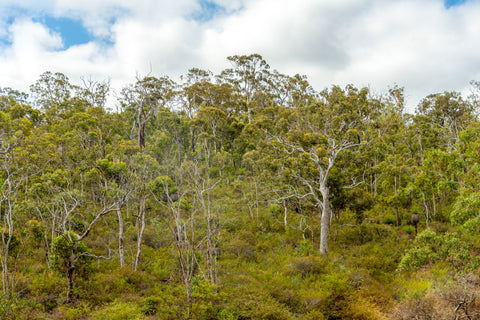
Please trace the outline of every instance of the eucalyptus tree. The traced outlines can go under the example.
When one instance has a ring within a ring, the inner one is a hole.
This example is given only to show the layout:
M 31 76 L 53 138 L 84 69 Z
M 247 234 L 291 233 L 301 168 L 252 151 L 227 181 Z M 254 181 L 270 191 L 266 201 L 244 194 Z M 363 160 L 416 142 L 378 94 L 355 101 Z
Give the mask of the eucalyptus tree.
M 433 94 L 428 96 L 422 100 L 417 109 L 417 115 L 422 115 L 426 117 L 424 119 L 430 127 L 429 129 L 435 131 L 436 138 L 438 144 L 434 147 L 445 149 L 454 149 L 456 144 L 459 140 L 459 133 L 463 130 L 471 123 L 474 117 L 474 111 L 471 104 L 463 100 L 461 94 L 456 92 L 443 92 L 445 93 Z
M 175 168 L 171 174 L 173 179 L 168 175 L 159 176 L 150 182 L 149 187 L 150 192 L 156 199 L 158 204 L 164 208 L 165 212 L 165 221 L 170 231 L 178 257 L 180 268 L 179 275 L 185 288 L 188 307 L 190 307 L 192 290 L 191 283 L 194 276 L 198 271 L 199 264 L 197 252 L 203 240 L 198 236 L 196 211 L 192 189 L 189 188 L 186 175 L 193 167 L 191 162 L 185 161 L 181 167 Z
M 125 110 L 132 112 L 133 117 L 131 137 L 136 130 L 136 136 L 139 147 L 143 149 L 145 147 L 146 129 L 148 123 L 152 117 L 158 111 L 161 106 L 166 106 L 172 97 L 174 92 L 174 82 L 165 76 L 160 78 L 149 76 L 137 80 L 135 84 L 126 87 L 122 89 L 121 94 L 120 103 Z
M 82 86 L 76 87 L 76 94 L 87 102 L 89 106 L 94 107 L 98 107 L 105 108 L 110 90 L 110 80 L 98 81 L 91 78 L 81 78 Z
M 290 107 L 309 104 L 315 96 L 315 92 L 309 83 L 306 76 L 297 74 L 294 76 L 290 76 L 279 73 L 276 69 L 272 72 L 268 72 L 265 78 L 266 88 L 274 101 L 277 105 L 282 105 Z
M 341 156 L 349 151 L 354 153 L 361 147 L 368 144 L 373 138 L 372 131 L 377 113 L 382 104 L 377 100 L 370 98 L 368 88 L 359 89 L 349 85 L 345 89 L 335 86 L 328 90 L 321 91 L 318 101 L 305 106 L 299 106 L 292 110 L 293 114 L 288 121 L 278 121 L 283 125 L 278 133 L 267 132 L 267 136 L 271 142 L 271 146 L 279 153 L 278 167 L 295 183 L 290 184 L 289 193 L 299 198 L 311 198 L 318 208 L 321 221 L 320 230 L 320 253 L 328 256 L 328 237 L 330 222 L 332 214 L 331 201 L 332 196 L 329 182 L 333 169 L 339 165 Z M 353 179 L 349 187 L 358 185 L 364 181 Z
M 223 71 L 218 78 L 222 81 L 230 84 L 237 89 L 243 98 L 249 124 L 251 123 L 254 106 L 253 101 L 256 95 L 263 91 L 265 86 L 265 79 L 267 76 L 267 72 L 270 67 L 260 54 L 252 54 L 250 55 L 236 55 L 227 57 L 227 60 L 231 63 L 232 67 Z
M 74 87 L 70 82 L 69 78 L 64 74 L 59 72 L 55 73 L 48 71 L 41 74 L 39 79 L 34 84 L 30 86 L 30 91 L 31 91 L 36 105 L 45 111 L 54 108 L 61 109 L 74 95 L 73 91 Z
M 17 153 L 15 149 L 18 147 L 15 137 L 8 136 L 3 131 L 0 135 L 1 144 L 0 149 L 0 207 L 2 212 L 1 227 L 1 254 L 0 259 L 2 270 L 2 276 L 3 292 L 8 295 L 14 292 L 15 280 L 11 279 L 12 275 L 10 268 L 12 257 L 15 251 L 18 251 L 20 245 L 17 232 L 14 231 L 18 228 L 16 213 L 18 204 L 17 200 L 20 192 L 20 187 L 26 178 L 25 169 L 16 164 Z M 5 121 L 2 121 L 2 128 L 5 124 Z M 7 117 L 4 113 L 2 116 Z
M 32 132 L 34 128 L 34 122 L 29 119 L 36 120 L 31 107 L 17 100 L 18 92 L 11 95 L 12 91 L 8 90 L 7 94 L 0 99 L 3 103 L 3 107 L 0 111 L 0 210 L 1 214 L 0 221 L 0 262 L 2 270 L 2 278 L 3 292 L 10 297 L 15 290 L 16 283 L 15 279 L 18 255 L 22 252 L 22 238 L 23 224 L 27 220 L 25 211 L 26 193 L 29 179 L 39 173 L 39 169 L 29 161 L 36 156 L 31 153 L 30 145 L 34 143 Z

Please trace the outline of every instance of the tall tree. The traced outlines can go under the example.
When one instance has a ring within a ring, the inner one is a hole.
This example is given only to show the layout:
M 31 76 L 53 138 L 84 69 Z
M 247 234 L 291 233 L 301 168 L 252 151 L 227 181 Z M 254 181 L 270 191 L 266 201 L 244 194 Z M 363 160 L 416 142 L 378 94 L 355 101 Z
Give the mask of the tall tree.
M 161 106 L 165 106 L 167 102 L 172 97 L 174 85 L 173 81 L 166 77 L 157 78 L 150 76 L 139 80 L 133 85 L 123 88 L 121 94 L 122 96 L 120 101 L 124 109 L 132 112 L 134 118 L 132 124 L 132 131 L 136 131 L 136 134 L 139 147 L 143 149 L 145 146 L 146 127 L 148 122 Z
M 337 164 L 340 156 L 348 150 L 353 151 L 366 144 L 372 139 L 371 131 L 380 103 L 370 98 L 368 89 L 364 88 L 359 90 L 350 85 L 344 89 L 337 87 L 321 92 L 319 100 L 305 107 L 301 106 L 294 110 L 293 120 L 284 130 L 288 131 L 282 135 L 267 133 L 272 142 L 272 146 L 285 155 L 287 163 L 283 166 L 293 180 L 300 183 L 305 188 L 305 192 L 293 187 L 296 196 L 302 198 L 311 197 L 318 208 L 321 220 L 320 251 L 321 255 L 328 255 L 328 235 L 332 212 L 331 203 L 332 196 L 329 181 L 332 171 Z
M 248 121 L 250 124 L 252 121 L 253 105 L 253 101 L 256 95 L 261 92 L 264 86 L 267 74 L 267 71 L 270 67 L 260 54 L 253 54 L 251 55 L 240 55 L 230 56 L 226 59 L 231 63 L 232 67 L 223 71 L 219 78 L 228 83 L 232 84 L 232 86 L 238 89 L 243 97 L 247 115 Z

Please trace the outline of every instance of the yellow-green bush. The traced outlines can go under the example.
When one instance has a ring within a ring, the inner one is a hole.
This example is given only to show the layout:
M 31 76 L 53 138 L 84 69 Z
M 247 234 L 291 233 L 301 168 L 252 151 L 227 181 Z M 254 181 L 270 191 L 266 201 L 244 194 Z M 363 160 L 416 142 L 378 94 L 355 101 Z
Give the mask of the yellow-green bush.
M 116 301 L 98 310 L 89 315 L 92 320 L 142 320 L 146 318 L 142 313 L 141 307 L 135 303 L 129 302 L 122 302 Z

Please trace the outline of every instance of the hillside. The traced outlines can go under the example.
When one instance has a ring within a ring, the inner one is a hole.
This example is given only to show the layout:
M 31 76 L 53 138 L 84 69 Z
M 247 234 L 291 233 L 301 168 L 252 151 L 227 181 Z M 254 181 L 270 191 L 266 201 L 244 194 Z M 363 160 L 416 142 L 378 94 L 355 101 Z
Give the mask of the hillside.
M 367 88 L 333 86 L 317 92 L 302 75 L 288 76 L 272 70 L 260 55 L 228 57 L 232 67 L 216 75 L 200 69 L 190 69 L 179 84 L 166 76 L 141 78 L 115 95 L 119 108 L 115 113 L 106 106 L 110 83 L 89 81 L 82 86 L 72 85 L 65 74 L 46 72 L 31 87 L 30 96 L 7 87 L 0 90 L 0 199 L 2 294 L 0 298 L 0 319 L 441 319 L 480 319 L 479 278 L 480 161 L 479 83 L 472 83 L 472 96 L 465 97 L 455 92 L 436 93 L 423 98 L 414 115 L 404 112 L 403 88 L 395 87 L 378 97 Z

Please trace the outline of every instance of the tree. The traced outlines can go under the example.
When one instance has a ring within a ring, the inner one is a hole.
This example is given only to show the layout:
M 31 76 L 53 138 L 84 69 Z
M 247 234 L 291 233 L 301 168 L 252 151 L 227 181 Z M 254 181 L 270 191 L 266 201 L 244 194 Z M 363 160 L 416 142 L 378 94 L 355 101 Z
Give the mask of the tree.
M 274 134 L 267 132 L 273 147 L 286 157 L 286 162 L 283 167 L 291 178 L 301 183 L 305 189 L 300 190 L 294 185 L 293 189 L 298 198 L 312 198 L 319 210 L 321 220 L 320 245 L 320 253 L 328 256 L 328 239 L 329 227 L 332 213 L 329 181 L 332 171 L 339 161 L 342 154 L 349 150 L 354 151 L 372 140 L 371 130 L 375 120 L 375 115 L 380 106 L 380 102 L 369 98 L 368 89 L 364 88 L 360 90 L 348 85 L 344 90 L 339 87 L 334 87 L 330 90 L 324 90 L 320 95 L 320 100 L 305 107 L 301 106 L 295 109 L 293 118 L 287 127 L 288 133 L 284 135 Z
M 240 55 L 230 56 L 226 59 L 232 64 L 232 68 L 224 70 L 221 74 L 219 78 L 229 83 L 234 87 L 238 89 L 240 93 L 245 99 L 245 104 L 248 121 L 250 124 L 252 120 L 253 107 L 252 102 L 257 94 L 262 90 L 267 71 L 270 67 L 260 54 L 253 54 L 251 55 Z
M 87 101 L 88 105 L 92 107 L 98 107 L 105 108 L 108 96 L 110 89 L 110 80 L 100 81 L 96 81 L 91 78 L 88 79 L 82 78 L 83 87 L 77 87 L 76 90 L 78 96 Z
M 121 94 L 121 103 L 124 109 L 132 112 L 134 118 L 133 121 L 132 131 L 136 130 L 137 139 L 139 147 L 143 149 L 145 145 L 146 126 L 151 117 L 156 113 L 160 106 L 165 106 L 173 94 L 174 83 L 167 77 L 156 78 L 156 77 L 149 76 L 142 79 L 138 79 L 135 85 L 123 88 Z
M 35 84 L 30 86 L 31 91 L 35 100 L 36 105 L 44 110 L 48 110 L 52 108 L 59 108 L 72 97 L 72 91 L 74 87 L 70 83 L 68 77 L 62 73 L 53 73 L 48 71 L 41 74 L 39 80 L 37 80 Z
M 473 118 L 473 110 L 471 105 L 463 100 L 460 94 L 456 92 L 445 92 L 441 94 L 435 94 L 427 96 L 419 105 L 417 109 L 417 114 L 427 116 L 427 120 L 431 126 L 431 130 L 437 131 L 438 139 L 440 139 L 438 147 L 445 149 L 448 148 L 452 149 L 455 148 L 455 144 L 459 139 L 459 133 L 466 128 Z
M 37 168 L 30 163 L 31 155 L 27 150 L 26 146 L 26 142 L 31 134 L 31 130 L 33 126 L 32 122 L 26 117 L 26 107 L 16 104 L 15 97 L 10 97 L 8 105 L 9 112 L 0 111 L 0 211 L 1 215 L 0 222 L 1 251 L 0 262 L 2 269 L 2 275 L 3 293 L 10 297 L 15 291 L 15 278 L 18 255 L 21 251 L 21 242 L 19 229 L 23 211 L 22 206 L 24 198 L 24 187 L 30 177 L 38 173 Z

